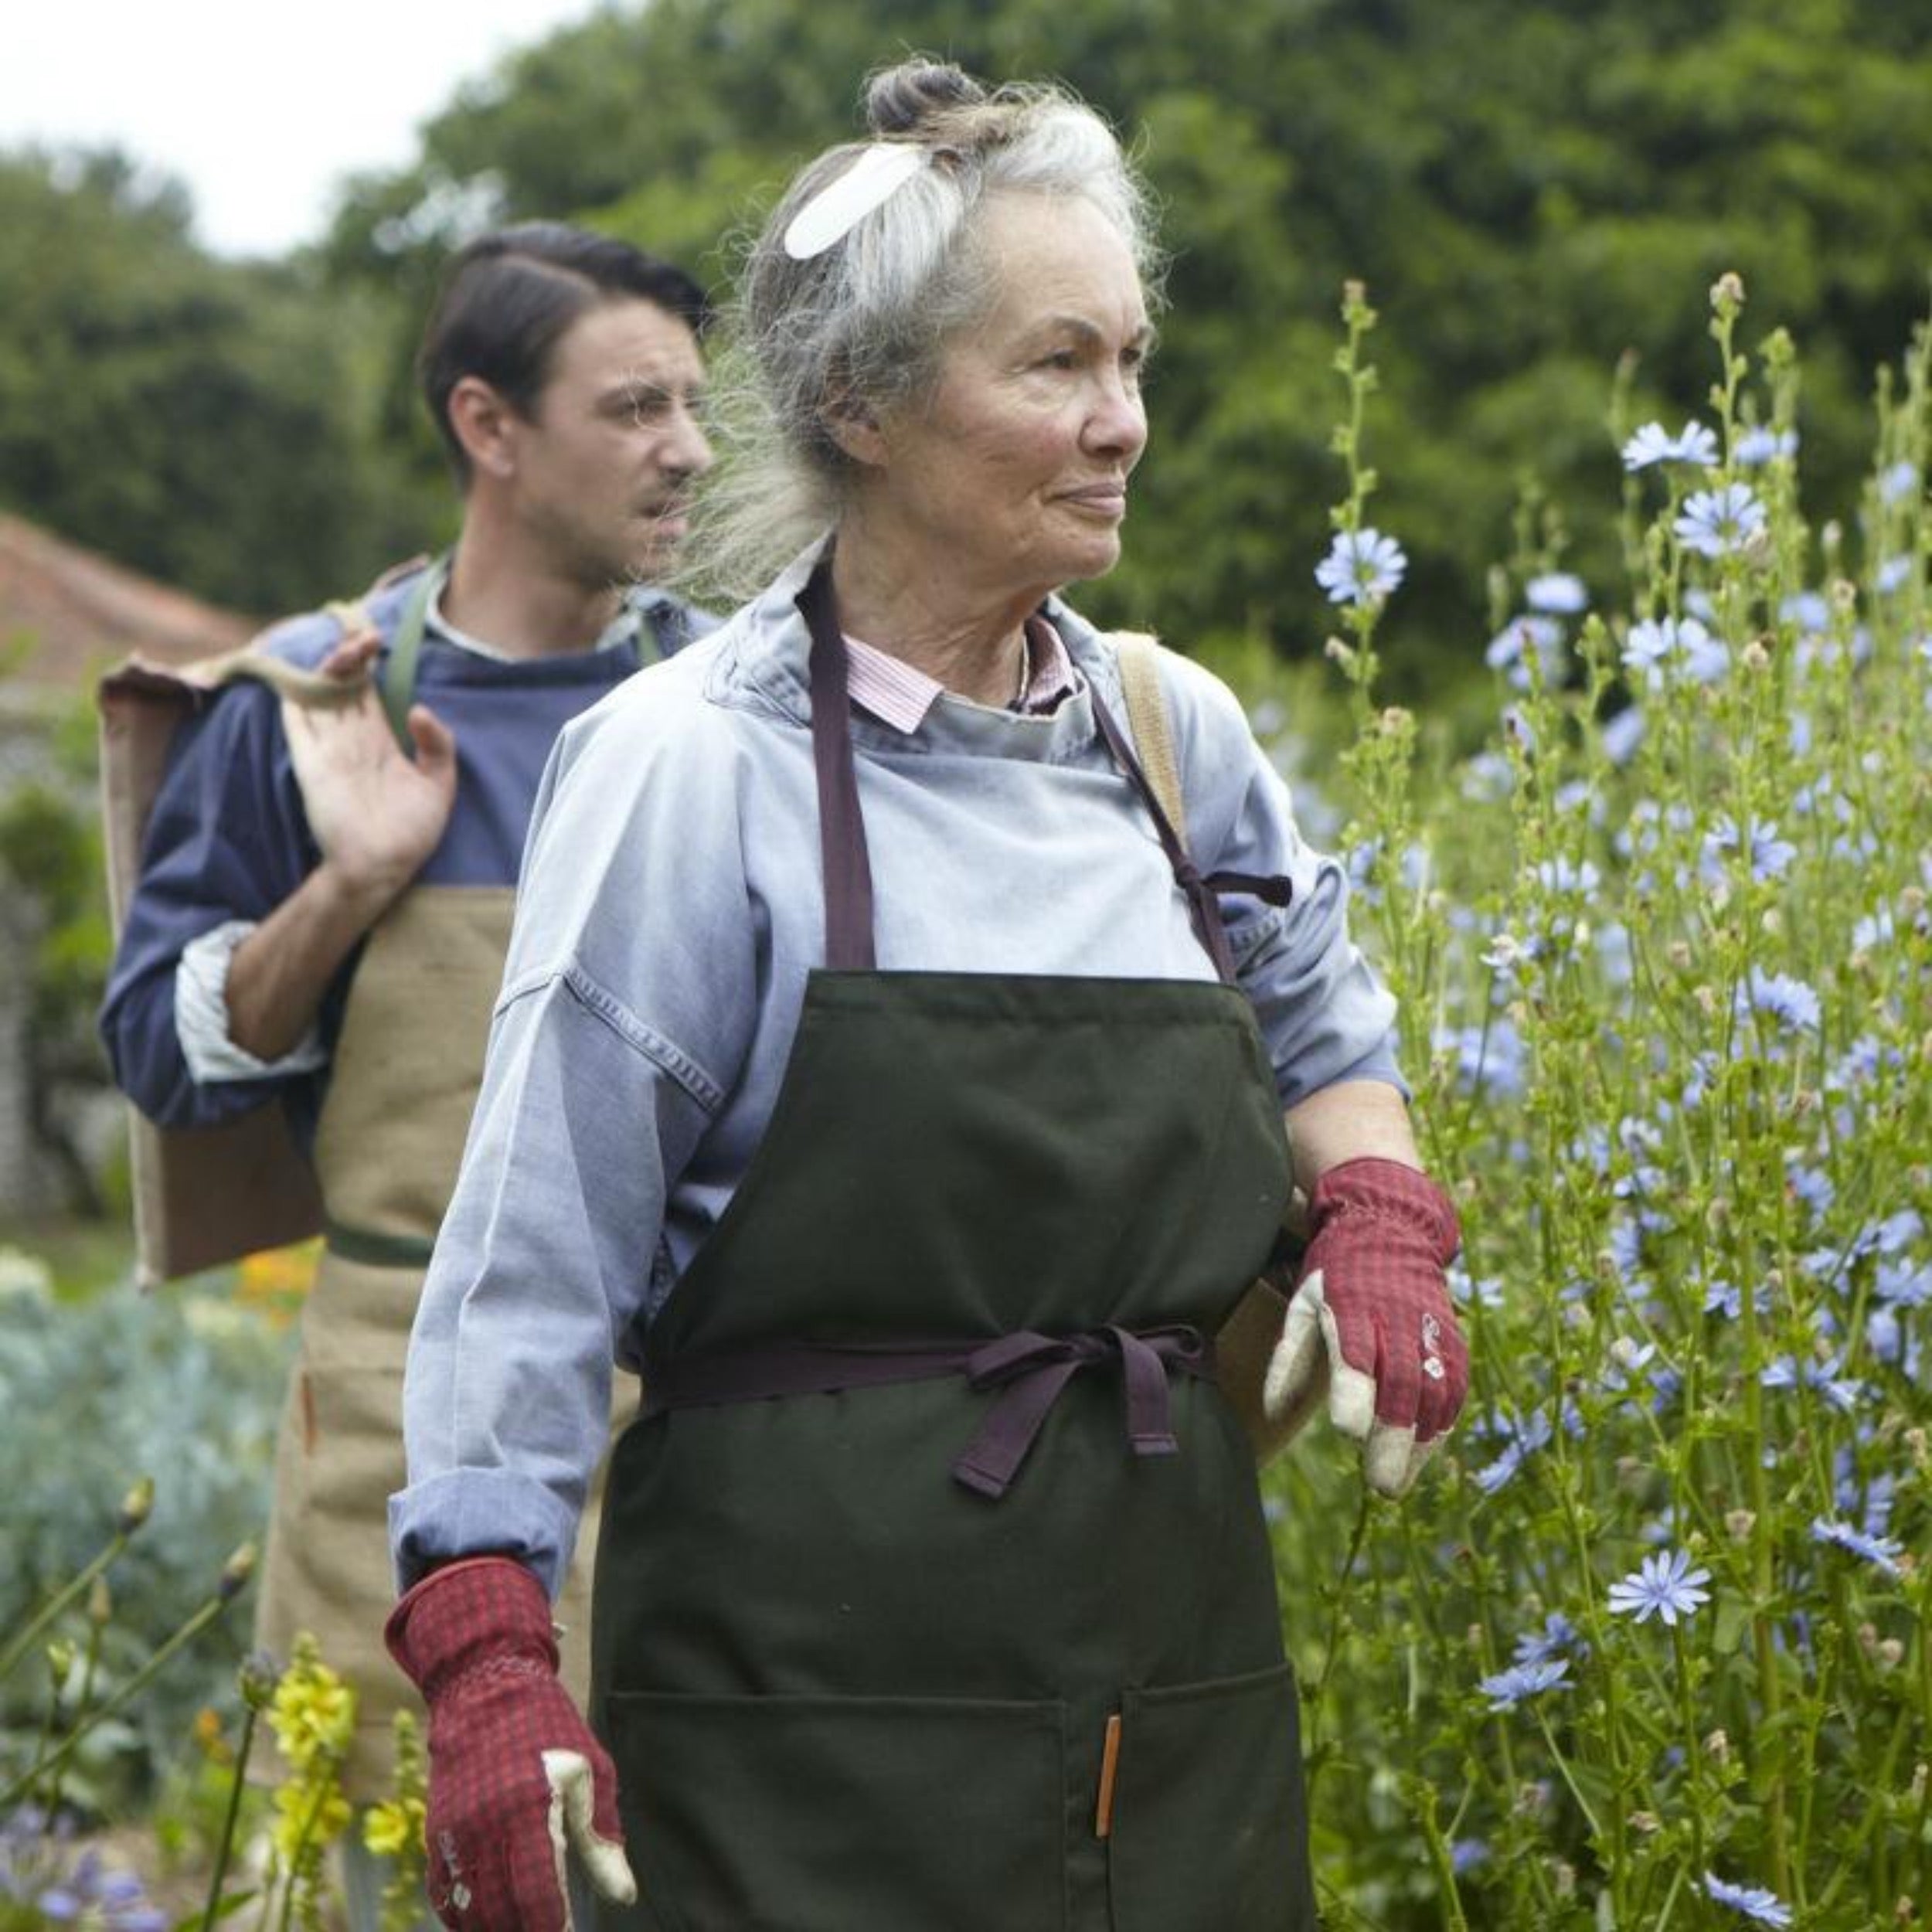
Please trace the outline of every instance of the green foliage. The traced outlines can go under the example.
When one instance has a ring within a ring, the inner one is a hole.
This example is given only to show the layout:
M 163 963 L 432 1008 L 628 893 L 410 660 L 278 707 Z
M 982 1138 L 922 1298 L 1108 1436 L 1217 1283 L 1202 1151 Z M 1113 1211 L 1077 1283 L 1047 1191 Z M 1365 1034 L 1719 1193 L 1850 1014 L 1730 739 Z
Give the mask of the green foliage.
M 806 154 L 852 133 L 860 77 L 913 48 L 951 54 L 989 77 L 1062 76 L 1134 135 L 1165 210 L 1173 305 L 1150 396 L 1154 431 L 1120 571 L 1083 597 L 1099 616 L 1155 625 L 1178 641 L 1254 627 L 1281 649 L 1312 653 L 1324 630 L 1309 571 L 1322 546 L 1326 472 L 1326 315 L 1345 277 L 1366 280 L 1392 324 L 1380 444 L 1391 480 L 1384 518 L 1413 561 L 1407 621 L 1385 644 L 1400 684 L 1468 662 L 1486 562 L 1503 545 L 1526 464 L 1570 502 L 1602 500 L 1601 370 L 1633 351 L 1640 412 L 1679 420 L 1697 406 L 1706 379 L 1658 294 L 1740 269 L 1804 351 L 1807 476 L 1830 501 L 1845 497 L 1860 460 L 1859 376 L 1903 339 L 1932 265 L 1932 73 L 1920 31 L 1877 0 L 1576 5 L 1276 0 L 1216 9 L 1172 0 L 999 0 L 969 18 L 923 0 L 801 9 L 779 0 L 657 0 L 649 9 L 605 11 L 511 60 L 428 124 L 420 162 L 352 197 L 330 250 L 335 272 L 394 280 L 415 306 L 467 188 L 512 216 L 573 213 L 697 263 L 723 285 L 730 260 L 716 239 L 742 229 Z M 1590 523 L 1575 561 L 1594 576 L 1616 563 L 1606 524 Z
M 32 151 L 0 157 L 0 284 L 9 293 L 0 325 L 0 505 L 219 603 L 270 611 L 357 588 L 373 573 L 370 560 L 411 521 L 388 461 L 374 446 L 359 370 L 344 338 L 357 332 L 355 304 L 330 296 L 305 264 L 235 264 L 211 260 L 191 240 L 185 197 L 172 185 L 154 185 L 113 153 L 52 158 Z
M 264 1523 L 273 1436 L 291 1338 L 219 1296 L 184 1290 L 148 1299 L 124 1287 L 78 1304 L 55 1301 L 15 1267 L 0 1283 L 0 1386 L 13 1393 L 0 1461 L 0 1545 L 9 1559 L 0 1577 L 0 1632 L 10 1631 L 96 1554 L 117 1500 L 144 1471 L 158 1478 L 153 1514 L 111 1577 L 115 1610 L 100 1657 L 102 1685 L 122 1682 L 204 1600 L 230 1554 Z M 140 1791 L 186 1740 L 192 1716 L 230 1679 L 247 1621 L 245 1604 L 223 1637 L 213 1633 L 145 1692 L 126 1723 L 83 1757 L 76 1794 L 104 1798 Z M 0 1771 L 17 1771 L 39 1736 L 45 1711 L 38 1673 L 22 1671 L 0 1688 Z M 85 1618 L 78 1610 L 56 1631 L 85 1641 Z
M 1926 1433 L 1932 1270 L 1931 794 L 1919 752 L 1932 707 L 1927 578 L 1932 554 L 1932 328 L 1879 388 L 1878 447 L 1855 498 L 1860 556 L 1802 517 L 1796 461 L 1741 455 L 1743 423 L 1790 424 L 1798 364 L 1778 333 L 1753 363 L 1737 347 L 1743 290 L 1728 277 L 1713 290 L 1711 460 L 1663 461 L 1633 477 L 1624 529 L 1596 534 L 1632 577 L 1533 645 L 1496 653 L 1501 725 L 1439 784 L 1421 767 L 1417 721 L 1372 692 L 1381 603 L 1351 607 L 1346 670 L 1360 729 L 1342 761 L 1359 928 L 1398 991 L 1427 1157 L 1463 1207 L 1461 1295 L 1476 1374 L 1464 1425 L 1418 1494 L 1400 1509 L 1366 1501 L 1353 1458 L 1318 1431 L 1270 1478 L 1288 1628 L 1302 1672 L 1318 1860 L 1338 1927 L 1736 1927 L 1754 1893 L 1764 1923 L 1849 1932 L 1908 1922 L 1932 1893 L 1932 1456 Z M 1530 505 L 1498 588 L 1503 611 L 1535 610 L 1554 525 Z M 1667 1621 L 1633 1614 L 1617 1588 L 1674 1552 L 1696 1583 Z M 1731 539 L 1708 535 L 1700 495 L 1747 488 L 1758 508 Z M 1359 402 L 1368 321 L 1355 304 L 1341 369 Z M 1338 525 L 1360 512 L 1362 442 L 1343 438 L 1353 488 Z

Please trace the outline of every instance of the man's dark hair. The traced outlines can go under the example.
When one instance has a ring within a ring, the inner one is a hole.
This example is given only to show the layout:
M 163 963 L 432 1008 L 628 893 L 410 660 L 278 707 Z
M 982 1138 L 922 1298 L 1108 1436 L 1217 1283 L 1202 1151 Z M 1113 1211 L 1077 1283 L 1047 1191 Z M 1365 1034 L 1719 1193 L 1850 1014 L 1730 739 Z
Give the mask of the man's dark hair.
M 461 379 L 472 375 L 488 383 L 526 418 L 533 416 L 547 379 L 554 345 L 581 315 L 613 299 L 647 300 L 702 333 L 711 319 L 711 308 L 702 287 L 684 270 L 624 242 L 556 223 L 533 221 L 490 233 L 468 244 L 449 264 L 422 339 L 417 362 L 424 396 L 461 486 L 468 487 L 471 465 L 449 418 L 449 396 Z

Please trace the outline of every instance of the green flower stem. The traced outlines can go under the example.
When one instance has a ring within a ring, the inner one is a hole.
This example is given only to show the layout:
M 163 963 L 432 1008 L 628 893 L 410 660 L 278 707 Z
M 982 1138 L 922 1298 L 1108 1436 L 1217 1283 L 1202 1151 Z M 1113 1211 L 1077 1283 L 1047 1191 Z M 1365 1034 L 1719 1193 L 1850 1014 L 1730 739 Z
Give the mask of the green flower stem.
M 1462 1906 L 1450 1843 L 1437 1818 L 1439 1794 L 1433 1785 L 1424 1784 L 1413 1808 L 1423 1829 L 1425 1845 L 1437 1876 L 1444 1932 L 1468 1932 L 1468 1923 Z
M 1314 1811 L 1314 1790 L 1327 1761 L 1327 1753 L 1318 1748 L 1320 1722 L 1325 1699 L 1343 1641 L 1342 1624 L 1349 1580 L 1366 1536 L 1372 1507 L 1372 1495 L 1364 1486 L 1349 1543 L 1337 1580 L 1319 1675 L 1304 1703 L 1308 1733 L 1307 1755 L 1309 1763 L 1306 1804 L 1311 1815 Z
M 246 1783 L 246 1776 L 258 1720 L 258 1711 L 252 1702 L 244 1702 L 241 1733 L 222 1828 L 201 1927 L 201 1932 L 212 1932 L 219 1915 L 223 1887 L 230 1861 Z
M 1764 1730 L 1775 1740 L 1767 1755 L 1775 1755 L 1762 1787 L 1774 1887 L 1780 1896 L 1790 1895 L 1791 1868 L 1786 1808 L 1784 1706 L 1774 1641 L 1774 1621 L 1770 1609 L 1775 1594 L 1774 1559 L 1777 1530 L 1764 1466 L 1766 1436 L 1760 1372 L 1764 1354 L 1756 1308 L 1755 1283 L 1747 1283 L 1740 1300 L 1740 1321 L 1743 1334 L 1745 1438 L 1753 1519 L 1750 1534 L 1753 1593 L 1752 1630 Z
M 157 1649 L 141 1668 L 49 1752 L 43 1751 L 26 1770 L 0 1792 L 0 1811 L 11 1808 L 49 1770 L 66 1759 L 94 1730 L 130 1702 L 179 1650 L 199 1634 L 225 1608 L 229 1598 L 219 1595 L 203 1604 Z
M 31 1647 L 36 1638 L 109 1567 L 126 1549 L 131 1538 L 128 1532 L 117 1532 L 103 1549 L 61 1590 L 9 1641 L 4 1651 L 0 1653 L 0 1680 L 9 1674 Z
M 1681 1617 L 1670 1628 L 1681 1719 L 1684 1729 L 1687 1785 L 1690 1786 L 1689 1808 L 1694 1859 L 1698 1869 L 1706 1869 L 1707 1862 L 1702 1808 L 1696 1791 L 1702 1751 L 1689 1661 L 1686 1653 L 1684 1621 Z
M 276 1932 L 288 1932 L 298 1892 L 307 1881 L 304 1875 L 311 1862 L 312 1840 L 334 1784 L 335 1766 L 328 1761 L 315 1777 L 314 1794 L 289 1859 L 289 1866 Z
M 88 1639 L 80 1691 L 74 1715 L 77 1722 L 83 1718 L 91 1702 L 97 1677 L 104 1625 L 97 1620 L 90 1617 Z M 57 1815 L 63 1793 L 66 1764 L 64 1760 L 53 1770 L 44 1808 L 50 1818 Z

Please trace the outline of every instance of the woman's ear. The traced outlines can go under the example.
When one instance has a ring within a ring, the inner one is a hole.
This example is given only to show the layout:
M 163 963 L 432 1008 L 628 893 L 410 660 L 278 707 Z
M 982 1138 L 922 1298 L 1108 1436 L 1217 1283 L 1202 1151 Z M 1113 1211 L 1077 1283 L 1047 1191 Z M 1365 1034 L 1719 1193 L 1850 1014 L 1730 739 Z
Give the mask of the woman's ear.
M 883 467 L 888 458 L 888 444 L 872 406 L 850 391 L 839 393 L 828 401 L 822 417 L 826 434 L 849 458 L 869 468 Z

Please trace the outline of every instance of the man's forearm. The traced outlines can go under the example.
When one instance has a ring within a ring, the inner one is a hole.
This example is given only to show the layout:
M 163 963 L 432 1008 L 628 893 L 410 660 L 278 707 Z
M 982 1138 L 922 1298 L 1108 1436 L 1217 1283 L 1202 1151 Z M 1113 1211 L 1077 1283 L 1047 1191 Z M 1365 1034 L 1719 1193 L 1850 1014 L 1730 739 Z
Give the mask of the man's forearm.
M 226 989 L 230 1039 L 240 1049 L 266 1062 L 278 1060 L 294 1049 L 315 1022 L 327 990 L 345 960 L 396 896 L 388 889 L 352 884 L 326 861 L 247 937 L 230 961 Z

